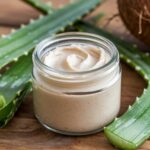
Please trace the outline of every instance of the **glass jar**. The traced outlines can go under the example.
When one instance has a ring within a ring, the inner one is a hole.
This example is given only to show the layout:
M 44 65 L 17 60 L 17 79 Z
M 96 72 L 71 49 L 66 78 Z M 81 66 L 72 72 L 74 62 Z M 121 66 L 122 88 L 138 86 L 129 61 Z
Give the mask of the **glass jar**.
M 68 33 L 60 34 L 53 37 L 49 38 L 41 42 L 36 48 L 33 54 L 33 93 L 34 101 L 33 99 L 35 115 L 36 117 L 42 125 L 51 131 L 67 135 L 83 135 L 92 134 L 100 131 L 116 117 L 119 111 L 120 107 L 121 80 L 121 73 L 119 59 L 119 55 L 116 47 L 110 41 L 103 37 L 91 34 L 79 32 L 72 32 Z M 72 44 L 85 44 L 96 46 L 104 49 L 110 56 L 110 60 L 104 65 L 100 67 L 88 71 L 73 72 L 61 71 L 54 68 L 49 67 L 43 63 L 43 58 L 49 52 L 54 50 L 58 47 L 71 45 Z

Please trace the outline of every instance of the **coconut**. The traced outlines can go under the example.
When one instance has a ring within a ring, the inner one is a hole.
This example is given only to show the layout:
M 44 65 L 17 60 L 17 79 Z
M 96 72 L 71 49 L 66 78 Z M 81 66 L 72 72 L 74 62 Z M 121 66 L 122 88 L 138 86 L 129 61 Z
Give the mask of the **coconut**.
M 124 23 L 131 33 L 136 37 L 146 44 L 150 45 L 150 0 L 118 0 L 118 6 L 120 15 Z

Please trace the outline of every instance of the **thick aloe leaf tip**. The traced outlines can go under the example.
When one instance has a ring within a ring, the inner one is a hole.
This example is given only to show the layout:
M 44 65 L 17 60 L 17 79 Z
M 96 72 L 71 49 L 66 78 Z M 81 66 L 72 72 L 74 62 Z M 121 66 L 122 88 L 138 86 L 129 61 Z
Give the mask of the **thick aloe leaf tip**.
M 111 133 L 107 127 L 106 129 L 105 127 L 104 132 L 109 141 L 114 145 L 115 145 L 115 147 L 120 149 L 127 150 L 135 150 L 137 148 L 135 144 L 130 141 L 127 141 L 123 139 L 117 135 L 115 135 L 112 131 Z

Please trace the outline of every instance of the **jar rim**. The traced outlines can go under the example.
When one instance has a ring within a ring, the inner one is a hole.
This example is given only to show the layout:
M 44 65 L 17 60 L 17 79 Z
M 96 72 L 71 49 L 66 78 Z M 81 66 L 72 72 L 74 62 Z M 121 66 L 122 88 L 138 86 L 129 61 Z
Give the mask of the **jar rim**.
M 83 32 L 67 32 L 59 34 L 58 34 L 45 39 L 46 40 L 41 41 L 36 47 L 33 53 L 32 60 L 33 58 L 33 63 L 35 63 L 38 67 L 43 68 L 47 71 L 50 72 L 66 75 L 82 75 L 99 71 L 106 71 L 113 68 L 113 66 L 117 66 L 114 64 L 118 64 L 119 62 L 119 53 L 116 47 L 111 41 L 104 37 L 97 35 L 89 33 Z M 74 72 L 65 71 L 50 67 L 43 63 L 40 56 L 43 50 L 50 46 L 51 45 L 55 43 L 56 44 L 58 44 L 60 41 L 69 40 L 71 39 L 72 40 L 78 39 L 79 41 L 80 39 L 94 42 L 96 45 L 96 43 L 101 45 L 102 46 L 106 46 L 110 48 L 108 49 L 112 54 L 111 58 L 107 63 L 102 66 L 89 70 L 80 71 Z

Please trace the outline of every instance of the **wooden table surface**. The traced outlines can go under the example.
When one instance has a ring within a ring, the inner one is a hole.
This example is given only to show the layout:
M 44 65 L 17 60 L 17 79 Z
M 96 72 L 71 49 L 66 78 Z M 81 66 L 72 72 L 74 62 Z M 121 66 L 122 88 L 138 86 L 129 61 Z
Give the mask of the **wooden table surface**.
M 44 150 L 116 150 L 112 145 L 110 145 L 102 132 L 94 135 L 81 137 L 74 137 L 64 136 L 48 131 L 41 126 L 37 121 L 34 116 L 32 104 L 32 94 L 26 98 L 26 99 L 19 109 L 12 121 L 8 125 L 8 126 L 0 130 L 0 150 L 39 150 L 37 149 Z M 21 1 L 17 0 L 0 0 L 0 34 L 4 34 L 9 33 L 11 28 L 19 28 L 20 24 L 24 24 L 28 23 L 29 19 L 38 17 L 39 13 L 35 10 L 25 4 Z M 140 76 L 132 69 L 126 65 L 122 63 L 122 69 L 123 73 L 122 82 L 122 88 L 121 107 L 120 114 L 126 111 L 129 105 L 131 105 L 134 101 L 136 96 L 139 96 L 142 92 L 144 87 L 146 87 L 146 84 Z M 136 40 L 128 33 L 118 17 L 111 22 L 107 25 L 108 20 L 112 15 L 117 13 L 116 0 L 109 0 L 100 7 L 96 12 L 97 13 L 101 11 L 105 13 L 105 17 L 97 23 L 101 26 L 103 26 L 112 31 L 123 37 L 127 37 L 132 41 Z M 139 150 L 146 150 L 150 149 L 150 141 L 146 141 L 144 145 Z M 55 2 L 55 6 L 61 6 L 65 0 L 52 0 Z

